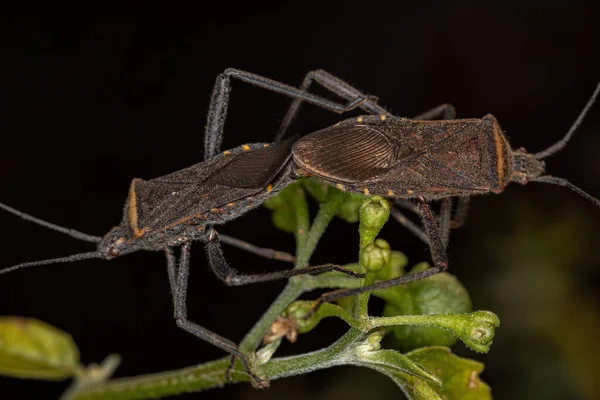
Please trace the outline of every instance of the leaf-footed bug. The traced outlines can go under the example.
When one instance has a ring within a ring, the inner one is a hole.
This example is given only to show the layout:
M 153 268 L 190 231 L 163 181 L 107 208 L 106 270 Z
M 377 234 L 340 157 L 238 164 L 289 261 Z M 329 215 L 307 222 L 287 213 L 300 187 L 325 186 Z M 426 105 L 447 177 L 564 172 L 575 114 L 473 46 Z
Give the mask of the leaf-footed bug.
M 299 89 L 251 73 L 230 69 L 218 76 L 213 93 L 205 135 L 205 162 L 150 181 L 132 180 L 121 226 L 112 229 L 103 239 L 54 225 L 0 204 L 0 208 L 36 223 L 86 241 L 98 243 L 97 251 L 62 258 L 26 263 L 5 269 L 2 273 L 29 266 L 96 258 L 109 259 L 139 250 L 165 250 L 176 318 L 180 327 L 240 358 L 249 374 L 258 381 L 236 344 L 188 320 L 185 305 L 191 241 L 202 240 L 206 243 L 211 268 L 220 279 L 233 286 L 284 278 L 305 273 L 317 273 L 334 270 L 358 276 L 363 276 L 331 264 L 260 275 L 240 276 L 227 265 L 220 248 L 218 236 L 212 226 L 232 220 L 260 204 L 298 176 L 315 175 L 345 190 L 398 198 L 417 198 L 425 232 L 405 221 L 405 225 L 430 245 L 435 267 L 422 273 L 353 290 L 336 292 L 322 296 L 317 303 L 384 287 L 388 287 L 435 274 L 447 268 L 445 252 L 450 226 L 451 196 L 461 195 L 461 204 L 466 204 L 466 196 L 487 191 L 498 192 L 511 180 L 524 179 L 562 184 L 591 199 L 588 195 L 564 180 L 542 175 L 544 165 L 526 152 L 512 151 L 492 116 L 479 120 L 454 120 L 454 109 L 447 104 L 409 120 L 394 118 L 370 97 L 323 71 L 310 72 Z M 282 123 L 274 145 L 245 145 L 219 154 L 231 87 L 231 77 L 295 99 Z M 280 141 L 304 101 L 338 113 L 359 109 L 379 116 L 359 117 L 309 135 L 296 142 L 294 138 Z M 313 80 L 349 102 L 345 105 L 311 94 L 307 90 Z M 537 155 L 539 159 L 563 148 L 597 94 L 598 88 L 576 123 L 562 141 Z M 495 167 L 496 175 L 477 174 L 463 166 L 475 157 L 483 165 Z M 259 249 L 224 236 L 223 240 L 261 255 L 276 257 L 282 254 L 266 249 Z M 327 149 L 344 135 L 351 146 L 332 148 L 335 164 L 319 158 L 319 154 L 333 155 Z M 439 228 L 426 200 L 443 199 Z M 437 158 L 450 150 L 462 155 L 458 162 L 445 166 Z M 182 247 L 178 266 L 172 247 Z M 459 224 L 465 212 L 462 206 L 455 215 Z M 451 121 L 423 122 L 439 116 Z M 397 219 L 402 222 L 401 214 L 396 210 Z
M 236 344 L 188 320 L 186 304 L 191 242 L 197 240 L 205 241 L 210 266 L 217 277 L 229 285 L 240 285 L 282 279 L 301 274 L 315 274 L 336 270 L 359 278 L 363 275 L 332 264 L 254 275 L 240 275 L 227 264 L 220 248 L 220 239 L 213 227 L 236 218 L 259 205 L 294 179 L 290 162 L 293 138 L 273 143 L 244 145 L 219 154 L 228 103 L 231 77 L 237 77 L 234 70 L 228 70 L 217 78 L 210 105 L 205 135 L 204 162 L 159 178 L 148 180 L 134 179 L 131 183 L 121 223 L 112 229 L 102 238 L 53 224 L 0 203 L 0 208 L 24 219 L 81 240 L 98 244 L 96 251 L 71 255 L 66 257 L 23 263 L 0 270 L 0 275 L 27 267 L 99 258 L 107 260 L 140 250 L 158 250 L 165 251 L 177 324 L 183 329 L 239 358 L 247 372 L 255 381 L 260 382 L 260 378 L 253 373 L 246 358 L 237 348 Z M 256 247 L 248 243 L 222 235 L 223 241 L 262 256 L 289 261 L 294 259 L 289 254 Z M 355 108 L 361 101 L 346 107 L 318 97 L 308 95 L 316 102 L 321 102 L 341 112 Z M 302 90 L 290 87 L 290 96 L 306 98 Z M 181 247 L 179 262 L 173 251 L 173 247 Z
M 436 121 L 394 117 L 381 108 L 378 115 L 361 116 L 342 121 L 335 125 L 304 136 L 294 144 L 292 150 L 295 173 L 301 176 L 315 176 L 341 190 L 400 199 L 416 199 L 418 207 L 407 205 L 405 200 L 401 204 L 419 214 L 424 227 L 424 233 L 395 209 L 394 217 L 429 245 L 434 266 L 425 271 L 353 289 L 344 289 L 322 295 L 306 318 L 313 314 L 322 302 L 411 282 L 445 271 L 449 267 L 446 251 L 451 227 L 460 226 L 464 220 L 469 197 L 478 194 L 501 193 L 510 182 L 520 183 L 539 182 L 554 184 L 569 188 L 599 207 L 600 201 L 563 178 L 546 175 L 544 159 L 565 147 L 600 93 L 600 82 L 564 138 L 542 151 L 531 155 L 523 149 L 513 150 L 495 117 L 489 114 L 481 119 L 454 119 L 454 107 L 443 106 L 436 110 L 445 119 Z M 442 200 L 439 223 L 428 203 L 432 200 Z M 451 221 L 452 197 L 459 197 L 459 203 L 455 216 L 456 221 Z

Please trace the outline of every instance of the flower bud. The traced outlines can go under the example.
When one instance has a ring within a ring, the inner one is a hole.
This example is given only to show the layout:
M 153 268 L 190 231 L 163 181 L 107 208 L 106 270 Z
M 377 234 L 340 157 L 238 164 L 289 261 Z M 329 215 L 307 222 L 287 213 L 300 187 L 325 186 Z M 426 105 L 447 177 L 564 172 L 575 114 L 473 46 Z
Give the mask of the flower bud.
M 360 258 L 360 264 L 370 272 L 376 272 L 380 270 L 390 263 L 391 259 L 391 250 L 389 245 L 384 239 L 376 239 L 374 243 L 368 245 L 361 251 Z

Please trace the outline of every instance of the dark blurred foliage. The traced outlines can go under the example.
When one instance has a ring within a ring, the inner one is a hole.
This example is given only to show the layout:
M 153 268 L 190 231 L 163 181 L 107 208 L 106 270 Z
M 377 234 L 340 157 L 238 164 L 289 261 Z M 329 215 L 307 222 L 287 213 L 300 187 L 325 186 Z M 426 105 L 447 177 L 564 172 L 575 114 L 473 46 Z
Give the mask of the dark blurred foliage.
M 600 78 L 600 26 L 594 2 L 541 0 L 492 2 L 394 2 L 392 6 L 361 2 L 328 3 L 270 2 L 263 4 L 215 2 L 193 9 L 178 8 L 178 16 L 157 8 L 143 17 L 91 17 L 75 8 L 54 11 L 57 16 L 0 18 L 0 201 L 53 222 L 99 235 L 118 222 L 131 177 L 154 178 L 202 160 L 204 120 L 215 76 L 229 66 L 239 68 L 298 85 L 307 71 L 322 67 L 375 96 L 396 115 L 411 116 L 444 102 L 453 102 L 461 118 L 495 114 L 514 146 L 538 152 L 565 134 Z M 466 226 L 452 234 L 450 250 L 451 270 L 471 292 L 474 308 L 496 311 L 502 322 L 489 355 L 479 355 L 457 345 L 456 352 L 486 362 L 483 378 L 492 386 L 495 399 L 595 399 L 599 394 L 600 278 L 597 250 L 600 210 L 565 189 L 542 184 L 512 185 L 502 195 L 474 198 Z M 36 317 L 71 333 L 80 346 L 84 363 L 98 362 L 113 351 L 123 356 L 119 377 L 184 367 L 224 355 L 177 328 L 173 322 L 163 254 L 138 253 L 111 262 L 93 261 L 28 269 L 0 277 L 0 314 Z M 189 304 L 191 318 L 238 342 L 284 285 L 280 283 L 228 289 L 209 273 L 201 245 L 195 246 Z M 259 392 L 242 385 L 179 398 L 305 399 L 398 399 L 402 395 L 386 377 L 358 368 L 339 368 L 275 382 L 270 390 Z M 271 139 L 289 103 L 284 98 L 235 82 L 224 147 Z M 2 213 L 0 266 L 91 250 L 89 246 Z M 595 107 L 567 149 L 548 160 L 550 174 L 566 177 L 596 196 L 600 195 L 600 106 Z M 223 232 L 279 249 L 293 250 L 293 238 L 271 226 L 268 210 L 261 208 L 222 228 Z M 356 260 L 356 228 L 336 219 L 327 232 L 313 261 L 346 263 Z M 1 398 L 56 398 L 65 385 L 0 378 Z M 345 331 L 344 323 L 327 319 L 320 328 L 281 349 L 281 354 L 290 354 L 326 346 Z M 412 263 L 429 259 L 426 247 L 392 222 L 381 233 L 395 249 L 405 251 Z M 306 105 L 292 130 L 303 134 L 336 122 L 340 117 Z M 230 263 L 244 271 L 266 271 L 283 266 L 225 248 Z

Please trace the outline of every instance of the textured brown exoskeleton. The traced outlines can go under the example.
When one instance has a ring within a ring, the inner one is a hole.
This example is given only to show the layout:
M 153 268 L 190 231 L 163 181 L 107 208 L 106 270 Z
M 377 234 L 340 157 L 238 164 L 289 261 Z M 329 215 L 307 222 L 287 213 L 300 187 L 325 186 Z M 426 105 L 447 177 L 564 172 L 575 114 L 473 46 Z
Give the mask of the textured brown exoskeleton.
M 530 154 L 523 149 L 513 150 L 495 117 L 489 114 L 480 119 L 456 119 L 433 121 L 413 120 L 382 114 L 347 119 L 335 125 L 304 136 L 295 143 L 292 149 L 295 172 L 301 176 L 315 176 L 345 191 L 403 199 L 416 199 L 426 232 L 417 231 L 417 235 L 430 245 L 434 267 L 422 272 L 356 289 L 342 290 L 321 296 L 314 309 L 322 302 L 404 283 L 436 274 L 448 268 L 446 249 L 450 226 L 449 218 L 452 206 L 448 201 L 451 197 L 461 197 L 464 202 L 469 196 L 502 192 L 509 183 L 545 182 L 568 187 L 600 207 L 599 201 L 564 179 L 545 175 L 545 164 L 542 159 L 558 151 L 564 147 L 593 103 L 600 89 L 600 83 L 588 103 L 564 138 L 549 148 L 537 154 Z M 440 223 L 436 221 L 427 201 L 440 199 L 444 201 Z
M 496 119 L 490 114 L 481 119 L 422 121 L 392 117 L 364 116 L 343 121 L 334 126 L 310 134 L 300 139 L 293 147 L 294 162 L 300 175 L 313 175 L 348 191 L 398 198 L 415 198 L 420 196 L 428 200 L 436 200 L 451 196 L 467 196 L 492 192 L 499 194 L 511 180 L 522 180 L 524 176 L 538 177 L 543 171 L 543 163 L 521 151 L 513 152 Z M 530 172 L 517 170 L 530 158 L 534 169 Z
M 173 294 L 176 321 L 180 327 L 240 358 L 247 371 L 257 381 L 261 381 L 251 371 L 244 356 L 237 349 L 236 344 L 188 320 L 185 304 L 191 241 L 205 241 L 210 265 L 217 276 L 226 283 L 233 286 L 281 279 L 302 274 L 316 274 L 334 270 L 358 277 L 364 275 L 330 264 L 310 267 L 300 270 L 286 270 L 272 273 L 253 275 L 240 275 L 226 263 L 220 248 L 218 236 L 212 226 L 222 224 L 232 220 L 260 205 L 292 181 L 290 158 L 294 137 L 277 143 L 244 145 L 224 152 L 205 161 L 165 176 L 149 180 L 135 179 L 131 182 L 121 223 L 101 238 L 62 228 L 37 219 L 0 203 L 1 208 L 32 221 L 81 239 L 97 243 L 97 250 L 89 253 L 76 254 L 68 257 L 26 263 L 1 270 L 0 274 L 29 266 L 68 262 L 94 258 L 111 259 L 140 250 L 165 251 L 167 255 L 169 277 Z M 259 248 L 243 242 L 237 246 L 271 258 L 290 259 L 291 255 Z M 180 246 L 182 253 L 178 267 L 171 248 Z M 233 245 L 242 241 L 224 236 L 220 238 Z
M 451 196 L 460 196 L 459 206 L 471 195 L 490 192 L 499 193 L 511 181 L 524 182 L 535 181 L 559 184 L 570 188 L 599 205 L 598 201 L 564 180 L 544 175 L 542 158 L 557 151 L 565 145 L 598 94 L 599 86 L 569 133 L 558 143 L 541 153 L 531 155 L 522 150 L 513 151 L 492 115 L 479 119 L 455 120 L 452 106 L 443 105 L 410 120 L 393 117 L 370 97 L 322 70 L 308 72 L 300 89 L 247 72 L 229 69 L 217 77 L 212 96 L 204 140 L 204 162 L 159 178 L 148 180 L 134 179 L 131 184 L 121 223 L 101 238 L 47 222 L 0 203 L 0 208 L 27 220 L 81 240 L 97 244 L 97 250 L 61 258 L 24 263 L 1 270 L 0 274 L 26 267 L 97 258 L 110 259 L 140 250 L 165 251 L 176 321 L 181 328 L 240 358 L 247 372 L 260 385 L 264 384 L 252 371 L 246 357 L 234 343 L 188 320 L 186 306 L 191 241 L 205 242 L 210 266 L 217 276 L 229 285 L 240 285 L 336 270 L 359 278 L 364 276 L 331 264 L 257 275 L 240 275 L 227 264 L 220 247 L 220 240 L 262 256 L 290 261 L 294 256 L 269 249 L 262 249 L 240 240 L 217 234 L 213 226 L 235 219 L 263 202 L 298 177 L 308 175 L 317 176 L 341 189 L 396 198 L 417 198 L 418 210 L 425 228 L 425 233 L 393 209 L 395 217 L 429 245 L 435 266 L 423 272 L 361 288 L 335 292 L 322 296 L 317 303 L 376 289 L 401 284 L 435 274 L 448 268 L 445 252 L 450 226 Z M 219 153 L 233 78 L 294 99 L 272 144 L 245 145 Z M 302 138 L 282 139 L 303 101 L 340 114 L 359 108 L 376 116 L 365 116 L 345 121 Z M 313 80 L 349 102 L 342 104 L 312 94 L 307 91 Z M 439 226 L 426 200 L 443 199 Z M 181 253 L 177 261 L 173 250 L 180 246 Z M 447 121 L 426 121 L 442 115 Z M 455 217 L 460 221 L 465 213 L 457 210 Z

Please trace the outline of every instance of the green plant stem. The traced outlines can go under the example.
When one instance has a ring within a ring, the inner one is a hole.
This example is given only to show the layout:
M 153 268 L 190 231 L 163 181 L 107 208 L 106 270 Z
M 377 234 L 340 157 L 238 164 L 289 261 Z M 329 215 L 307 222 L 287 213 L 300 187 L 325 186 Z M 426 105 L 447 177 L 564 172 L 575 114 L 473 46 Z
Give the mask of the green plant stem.
M 359 318 L 368 318 L 368 305 L 371 293 L 372 292 L 366 292 L 358 295 L 357 298 L 356 316 Z M 359 286 L 367 286 L 374 283 L 375 277 L 374 273 L 367 272 L 366 277 L 362 280 L 362 284 Z
M 152 398 L 189 391 L 197 391 L 225 384 L 225 372 L 229 362 L 229 357 L 189 368 L 165 373 L 148 375 L 135 378 L 118 379 L 80 392 L 75 398 Z M 319 240 L 341 206 L 343 198 L 339 193 L 333 192 L 326 201 L 322 203 L 318 213 L 309 229 L 309 213 L 303 190 L 299 188 L 293 202 L 296 218 L 296 235 L 297 247 L 295 268 L 302 268 L 307 266 Z M 259 345 L 263 337 L 275 319 L 295 300 L 305 291 L 312 289 L 309 283 L 305 288 L 303 279 L 292 279 L 239 345 L 243 353 L 253 352 Z M 283 359 L 275 359 L 263 366 L 263 372 L 268 380 L 302 373 L 308 368 L 315 368 L 332 358 L 328 352 L 335 351 L 349 338 L 354 338 L 361 332 L 352 330 L 353 334 L 349 333 L 329 348 L 321 351 Z M 233 372 L 231 382 L 246 381 L 248 377 L 236 368 Z
M 145 375 L 140 377 L 116 379 L 99 385 L 84 388 L 68 400 L 115 399 L 145 399 L 158 398 L 188 392 L 193 392 L 225 385 L 224 375 L 229 363 L 229 356 L 193 367 L 161 373 Z M 344 336 L 327 348 L 301 355 L 274 359 L 262 367 L 267 379 L 272 380 L 305 373 L 347 363 L 352 356 L 340 357 L 342 353 L 346 352 L 363 334 L 357 329 L 350 329 Z M 243 372 L 236 368 L 233 371 L 231 379 L 228 383 L 236 383 L 249 380 Z
M 338 305 L 325 303 L 313 317 L 315 326 L 321 318 L 336 316 L 346 321 L 351 327 L 344 336 L 327 348 L 296 356 L 267 359 L 278 346 L 278 341 L 269 345 L 274 347 L 261 350 L 258 358 L 254 353 L 268 329 L 279 315 L 304 292 L 318 288 L 351 288 L 375 282 L 376 272 L 369 271 L 363 281 L 338 273 L 329 273 L 318 276 L 295 277 L 289 280 L 288 284 L 241 342 L 240 349 L 249 359 L 261 376 L 268 381 L 340 365 L 355 365 L 375 369 L 393 378 L 401 387 L 415 377 L 440 385 L 440 379 L 403 355 L 390 350 L 380 350 L 380 344 L 383 334 L 380 330 L 367 334 L 371 330 L 378 327 L 407 324 L 442 327 L 463 335 L 477 351 L 487 351 L 493 335 L 493 330 L 498 324 L 497 317 L 490 313 L 478 312 L 467 315 L 408 315 L 389 317 L 369 317 L 367 311 L 369 293 L 360 294 L 356 317 Z M 140 399 L 161 398 L 186 392 L 194 392 L 250 380 L 239 362 L 234 367 L 229 381 L 224 377 L 229 366 L 230 356 L 191 367 L 159 373 L 89 384 L 83 381 L 65 396 L 63 400 L 104 399 Z M 299 188 L 292 200 L 296 219 L 296 268 L 303 268 L 309 265 L 310 259 L 323 233 L 342 205 L 343 197 L 338 191 L 329 191 L 329 197 L 322 203 L 318 213 L 309 229 L 309 214 L 303 188 Z M 377 206 L 369 211 L 378 218 L 361 215 L 360 221 L 366 224 L 360 228 L 361 237 L 360 250 L 371 244 L 388 217 L 376 207 L 389 208 L 382 198 Z M 297 302 L 310 309 L 313 302 Z
M 336 191 L 332 191 L 325 202 L 321 203 L 318 214 L 313 221 L 304 243 L 298 243 L 296 256 L 297 260 L 295 268 L 303 268 L 309 265 L 310 258 L 314 252 L 316 246 L 332 219 L 334 218 L 343 202 L 343 194 Z
M 265 334 L 275 319 L 282 314 L 285 309 L 303 293 L 303 288 L 294 282 L 289 282 L 283 290 L 269 307 L 266 312 L 262 315 L 258 321 L 246 335 L 241 342 L 239 346 L 241 352 L 244 353 L 255 351 L 260 344 Z
M 443 314 L 421 315 L 404 315 L 389 317 L 378 317 L 358 318 L 354 317 L 343 308 L 333 304 L 326 303 L 320 308 L 315 317 L 321 319 L 327 317 L 337 317 L 343 320 L 351 326 L 362 331 L 367 332 L 378 327 L 397 326 L 407 325 L 436 327 L 459 332 L 463 330 L 463 325 L 467 322 L 466 319 L 472 314 Z
M 321 206 L 309 230 L 309 221 L 308 206 L 303 192 L 295 197 L 294 206 L 296 213 L 296 235 L 297 247 L 295 268 L 302 268 L 307 266 L 319 240 L 330 222 L 334 218 L 342 203 L 343 197 L 334 191 Z M 256 350 L 265 334 L 275 319 L 295 300 L 307 290 L 304 277 L 295 277 L 290 280 L 284 289 L 245 337 L 240 344 L 240 349 L 244 354 Z
M 374 283 L 376 275 L 374 271 L 370 271 L 363 263 L 363 258 L 361 255 L 367 246 L 373 245 L 374 242 L 381 229 L 387 221 L 389 217 L 389 205 L 386 200 L 377 196 L 365 200 L 360 207 L 359 230 L 360 237 L 359 252 L 359 263 L 362 271 L 367 272 L 361 286 L 367 286 Z M 371 292 L 366 292 L 358 295 L 356 302 L 356 316 L 359 318 L 368 318 L 368 305 Z

